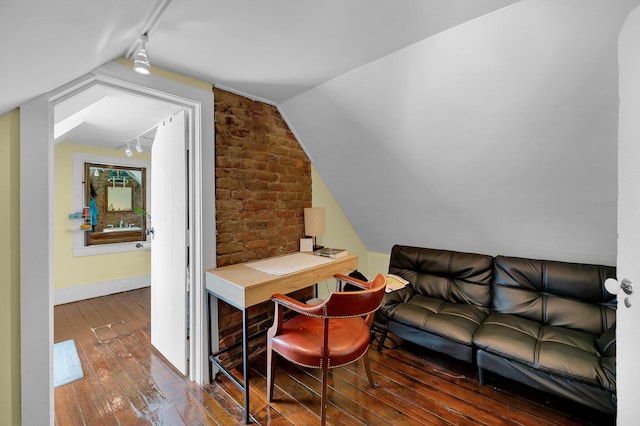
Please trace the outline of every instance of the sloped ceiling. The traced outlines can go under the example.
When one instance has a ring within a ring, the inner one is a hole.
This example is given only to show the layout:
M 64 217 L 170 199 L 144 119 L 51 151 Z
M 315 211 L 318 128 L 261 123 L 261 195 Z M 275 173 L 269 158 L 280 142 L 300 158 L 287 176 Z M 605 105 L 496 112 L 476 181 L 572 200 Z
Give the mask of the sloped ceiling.
M 88 3 L 84 0 L 67 0 L 60 2 L 41 0 L 0 2 L 0 55 L 3 59 L 0 73 L 0 115 L 40 94 L 56 88 L 114 59 L 125 56 L 135 44 L 139 34 L 150 30 L 148 49 L 152 64 L 262 99 L 276 104 L 347 71 L 443 30 L 513 3 L 517 0 L 367 0 L 248 0 L 234 1 L 212 0 L 114 0 Z
M 393 243 L 528 256 L 615 264 L 617 173 L 617 35 L 624 19 L 640 0 L 402 0 L 325 0 L 250 0 L 231 2 L 216 0 L 115 0 L 103 2 L 37 0 L 29 2 L 3 2 L 0 6 L 0 54 L 3 60 L 0 83 L 0 114 L 35 96 L 58 87 L 131 50 L 138 34 L 148 29 L 155 9 L 164 4 L 159 22 L 153 25 L 148 46 L 152 64 L 278 105 L 347 216 L 369 250 L 387 252 Z
M 186 74 L 277 104 L 330 79 L 446 29 L 513 3 L 517 0 L 348 0 L 319 0 L 226 1 L 190 0 L 186 1 L 174 1 L 153 35 L 149 44 L 155 63 L 165 68 L 182 71 Z
M 615 264 L 616 244 L 618 75 L 617 38 L 623 21 L 639 1 L 563 0 L 525 0 L 511 7 L 447 30 L 345 74 L 282 103 L 281 109 L 312 156 L 316 168 L 369 250 L 388 253 L 394 243 L 551 259 Z
M 276 104 L 350 70 L 438 32 L 512 3 L 517 0 L 483 0 L 470 3 L 465 0 L 408 0 L 401 3 L 388 0 L 317 1 L 280 0 L 274 1 L 148 0 L 134 1 L 118 0 L 89 5 L 83 0 L 70 0 L 60 3 L 38 0 L 27 2 L 1 2 L 0 7 L 0 57 L 13 59 L 3 61 L 0 83 L 0 114 L 44 92 L 57 88 L 103 64 L 131 52 L 135 48 L 139 33 L 150 33 L 148 48 L 153 65 L 181 73 L 257 99 Z M 57 143 L 69 141 L 116 148 L 125 144 L 171 114 L 172 106 L 154 105 L 126 94 L 100 89 L 71 98 L 56 106 L 55 124 L 73 115 L 68 121 L 79 126 L 55 139 Z M 148 144 L 152 139 L 142 138 L 142 144 Z
M 44 0 L 26 1 L 11 0 L 0 2 L 0 56 L 2 63 L 0 70 L 0 115 L 32 98 L 61 86 L 116 58 L 121 57 L 136 38 L 149 12 L 154 6 L 156 0 L 117 0 L 102 2 L 89 2 L 82 0 L 66 0 L 62 2 L 53 2 Z

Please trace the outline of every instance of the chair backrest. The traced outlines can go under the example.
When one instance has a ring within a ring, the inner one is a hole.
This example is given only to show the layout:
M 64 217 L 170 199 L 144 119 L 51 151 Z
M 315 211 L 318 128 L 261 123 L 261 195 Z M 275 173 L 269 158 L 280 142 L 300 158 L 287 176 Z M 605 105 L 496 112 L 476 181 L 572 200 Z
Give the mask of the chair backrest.
M 368 314 L 377 310 L 381 304 L 385 292 L 386 284 L 386 279 L 382 274 L 378 274 L 374 280 L 368 283 L 369 289 L 360 291 L 335 292 L 330 294 L 329 298 L 323 303 L 323 316 L 330 318 L 346 318 L 363 316 Z

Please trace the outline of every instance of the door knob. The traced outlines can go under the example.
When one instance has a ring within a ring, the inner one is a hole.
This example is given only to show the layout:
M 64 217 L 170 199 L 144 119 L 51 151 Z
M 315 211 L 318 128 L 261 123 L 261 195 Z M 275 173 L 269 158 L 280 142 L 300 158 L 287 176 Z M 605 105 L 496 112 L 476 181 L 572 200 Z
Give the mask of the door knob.
M 612 278 L 608 278 L 605 282 L 605 289 L 611 294 L 616 295 L 621 288 L 625 294 L 630 295 L 634 292 L 634 286 L 632 282 L 626 278 L 623 278 L 620 284 L 616 279 Z

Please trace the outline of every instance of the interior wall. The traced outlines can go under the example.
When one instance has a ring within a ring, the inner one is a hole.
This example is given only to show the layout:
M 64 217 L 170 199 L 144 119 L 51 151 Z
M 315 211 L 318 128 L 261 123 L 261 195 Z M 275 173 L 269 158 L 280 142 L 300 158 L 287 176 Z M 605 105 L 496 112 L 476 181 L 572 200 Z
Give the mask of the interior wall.
M 75 257 L 72 249 L 73 245 L 72 238 L 74 232 L 83 232 L 73 228 L 74 222 L 68 219 L 69 213 L 73 213 L 72 208 L 73 193 L 72 188 L 72 161 L 74 153 L 83 153 L 91 155 L 126 158 L 123 151 L 118 153 L 112 149 L 72 143 L 62 143 L 55 146 L 55 179 L 54 188 L 55 194 L 54 209 L 55 213 L 54 224 L 54 290 L 125 279 L 130 277 L 149 276 L 150 272 L 150 250 L 136 250 L 127 252 Z M 150 155 L 147 151 L 136 156 L 137 159 L 150 161 Z M 121 291 L 128 288 L 122 287 Z
M 20 184 L 20 115 L 17 109 L 0 117 L 0 201 L 0 272 L 0 425 L 20 425 L 20 373 L 21 369 L 20 354 Z
M 325 207 L 325 234 L 317 237 L 317 243 L 326 247 L 346 249 L 351 254 L 358 256 L 358 270 L 368 278 L 373 280 L 372 272 L 369 271 L 368 262 L 368 253 L 364 245 L 350 223 L 337 202 L 317 171 L 312 166 L 312 207 Z M 318 283 L 318 297 L 325 298 L 330 292 L 335 290 L 335 280 L 331 279 Z
M 222 266 L 240 263 L 299 251 L 299 239 L 304 236 L 303 208 L 311 206 L 312 192 L 311 163 L 284 121 L 276 107 L 216 88 L 214 92 L 215 125 L 216 191 L 216 231 L 217 265 Z M 218 304 L 218 331 L 221 349 L 242 339 L 242 332 L 239 326 L 242 322 L 241 312 L 219 299 Z M 273 302 L 267 301 L 251 308 L 250 315 L 249 334 L 266 330 L 273 322 Z M 241 361 L 240 346 L 222 355 L 222 362 L 235 365 Z M 256 339 L 249 343 L 250 356 L 264 351 L 264 341 Z M 292 294 L 299 300 L 307 300 L 313 297 L 312 288 L 306 288 Z
M 617 35 L 622 21 L 636 1 L 569 0 L 565 1 L 525 0 L 513 6 L 450 29 L 322 84 L 280 106 L 331 192 L 369 251 L 387 254 L 394 243 L 448 249 L 572 261 L 615 264 L 616 248 L 617 150 Z

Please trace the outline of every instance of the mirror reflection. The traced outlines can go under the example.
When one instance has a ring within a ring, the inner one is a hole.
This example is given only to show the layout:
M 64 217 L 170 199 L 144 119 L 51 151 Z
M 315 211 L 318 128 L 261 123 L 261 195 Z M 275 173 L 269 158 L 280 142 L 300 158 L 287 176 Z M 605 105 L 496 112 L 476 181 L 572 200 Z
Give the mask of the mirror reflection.
M 145 240 L 146 230 L 146 216 L 140 213 L 146 211 L 146 168 L 122 166 L 93 163 L 85 163 L 85 205 L 90 208 L 91 216 L 91 229 L 85 233 L 85 246 L 91 245 L 141 241 Z

